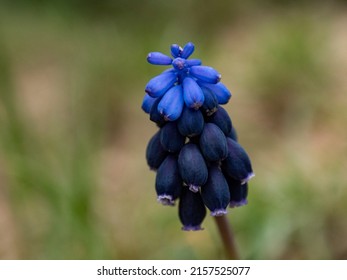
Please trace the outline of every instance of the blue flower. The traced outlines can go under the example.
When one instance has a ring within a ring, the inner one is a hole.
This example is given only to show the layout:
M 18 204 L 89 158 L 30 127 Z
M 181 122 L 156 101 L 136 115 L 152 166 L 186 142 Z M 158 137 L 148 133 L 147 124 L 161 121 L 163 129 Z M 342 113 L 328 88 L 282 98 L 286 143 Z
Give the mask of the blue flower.
M 149 142 L 146 151 L 146 160 L 150 168 L 156 172 L 155 190 L 157 195 L 157 201 L 164 205 L 174 205 L 176 200 L 179 200 L 178 211 L 183 230 L 202 230 L 201 225 L 206 215 L 206 208 L 210 210 L 212 216 L 218 216 L 225 215 L 228 204 L 232 208 L 247 204 L 248 182 L 254 175 L 250 159 L 244 149 L 237 141 L 237 134 L 228 113 L 221 105 L 229 101 L 231 94 L 225 85 L 220 82 L 221 75 L 214 69 L 208 66 L 203 66 L 201 60 L 189 58 L 195 50 L 194 44 L 189 42 L 183 48 L 176 44 L 171 45 L 171 57 L 159 52 L 148 53 L 147 62 L 156 65 L 172 66 L 148 82 L 145 89 L 146 93 L 142 102 L 142 110 L 149 114 L 150 120 L 156 123 L 159 129 Z

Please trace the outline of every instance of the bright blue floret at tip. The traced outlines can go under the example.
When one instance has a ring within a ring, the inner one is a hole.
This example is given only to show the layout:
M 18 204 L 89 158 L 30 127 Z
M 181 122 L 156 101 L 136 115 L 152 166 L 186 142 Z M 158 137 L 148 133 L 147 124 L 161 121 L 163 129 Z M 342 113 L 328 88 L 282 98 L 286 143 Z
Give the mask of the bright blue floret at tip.
M 152 52 L 147 55 L 147 60 L 150 64 L 159 65 L 170 65 L 173 67 L 166 70 L 159 75 L 151 79 L 146 85 L 145 90 L 149 96 L 153 98 L 162 97 L 166 102 L 161 103 L 158 109 L 169 121 L 173 121 L 179 117 L 182 111 L 181 106 L 176 106 L 176 109 L 166 101 L 172 98 L 164 98 L 167 93 L 171 94 L 170 89 L 175 86 L 179 85 L 183 85 L 183 96 L 186 107 L 196 109 L 200 108 L 204 103 L 204 95 L 202 89 L 203 86 L 207 87 L 215 85 L 219 83 L 221 76 L 214 68 L 207 66 L 201 66 L 202 63 L 200 59 L 187 59 L 193 54 L 195 47 L 193 43 L 189 42 L 183 48 L 176 44 L 171 45 L 171 52 L 172 58 L 160 52 Z M 229 91 L 225 90 L 224 91 L 217 86 L 217 93 L 210 89 L 215 99 L 219 102 L 225 104 L 229 99 L 231 95 Z M 148 98 L 143 100 L 142 108 L 146 113 L 150 113 L 149 107 L 150 107 Z M 173 118 L 167 116 L 167 111 L 169 111 Z M 180 104 L 180 100 L 174 100 Z M 166 106 L 170 106 L 172 108 L 166 108 Z

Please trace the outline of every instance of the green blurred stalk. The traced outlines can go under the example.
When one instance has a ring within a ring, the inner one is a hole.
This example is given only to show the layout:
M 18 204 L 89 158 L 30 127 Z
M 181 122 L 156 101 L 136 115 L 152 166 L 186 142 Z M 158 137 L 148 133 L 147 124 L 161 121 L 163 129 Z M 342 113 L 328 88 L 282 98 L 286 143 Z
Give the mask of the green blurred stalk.
M 239 256 L 236 245 L 232 228 L 228 220 L 225 215 L 221 216 L 216 216 L 215 219 L 224 247 L 227 259 L 233 260 L 237 260 L 240 259 Z

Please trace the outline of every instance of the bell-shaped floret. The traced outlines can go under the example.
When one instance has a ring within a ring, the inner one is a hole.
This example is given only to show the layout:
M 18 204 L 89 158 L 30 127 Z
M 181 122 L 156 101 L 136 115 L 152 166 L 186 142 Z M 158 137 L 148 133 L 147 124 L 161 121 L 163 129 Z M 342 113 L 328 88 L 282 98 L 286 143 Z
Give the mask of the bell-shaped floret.
M 177 126 L 179 131 L 183 136 L 192 137 L 199 135 L 202 131 L 204 126 L 204 119 L 202 114 L 200 110 L 191 109 L 185 106 L 184 107 L 181 116 L 178 120 L 177 122 Z
M 157 200 L 164 205 L 174 205 L 174 200 L 180 196 L 182 188 L 182 180 L 179 174 L 177 160 L 177 156 L 172 155 L 168 155 L 162 163 L 158 169 L 156 176 L 156 181 L 155 185 L 157 196 Z
M 209 161 L 218 161 L 223 159 L 227 157 L 228 153 L 227 141 L 225 135 L 219 127 L 212 123 L 205 123 L 203 131 L 200 137 L 200 148 L 205 158 Z
M 181 85 L 176 85 L 167 91 L 162 98 L 158 105 L 158 111 L 163 115 L 165 120 L 170 121 L 174 121 L 178 119 L 181 115 L 184 104 L 183 96 L 182 87 Z
M 230 118 L 227 112 L 223 107 L 219 106 L 216 112 L 208 118 L 208 122 L 214 123 L 216 125 L 221 129 L 226 136 L 230 134 L 232 129 L 232 123 Z
M 171 55 L 175 58 L 180 57 L 183 50 L 178 44 L 172 44 L 171 47 Z
M 193 43 L 190 42 L 188 43 L 183 47 L 183 52 L 182 50 L 181 56 L 182 58 L 187 59 L 194 51 L 195 47 Z
M 221 216 L 227 213 L 226 209 L 230 201 L 230 196 L 229 187 L 227 182 L 223 174 L 218 165 L 214 164 L 216 165 L 211 165 L 208 169 L 208 179 L 205 185 L 201 189 L 201 194 L 203 201 L 206 206 L 211 212 L 211 216 Z
M 214 93 L 208 89 L 206 88 L 202 88 L 202 89 L 204 96 L 204 103 L 201 108 L 200 108 L 206 116 L 209 116 L 213 114 L 217 111 L 218 102 L 216 97 Z
M 206 183 L 208 175 L 207 167 L 204 159 L 197 145 L 190 143 L 184 145 L 179 154 L 178 161 L 178 165 L 181 177 L 183 179 L 184 183 L 188 185 L 190 190 L 194 192 L 198 192 L 199 188 Z
M 154 122 L 160 127 L 162 127 L 166 122 L 163 115 L 161 114 L 160 113 L 158 109 L 158 105 L 161 100 L 161 98 L 156 98 L 156 99 L 153 104 L 150 111 L 149 116 L 150 116 L 150 120 Z
M 179 202 L 179 216 L 180 220 L 183 225 L 182 230 L 189 231 L 193 231 L 202 230 L 201 225 L 206 215 L 206 209 L 199 192 L 195 193 L 188 190 L 188 188 L 183 187 Z
M 151 97 L 160 97 L 169 89 L 174 85 L 177 80 L 177 73 L 174 71 L 164 71 L 163 73 L 151 79 L 147 84 L 145 90 Z
M 235 128 L 234 127 L 233 125 L 232 128 L 230 132 L 227 136 L 228 137 L 237 142 L 238 142 L 238 136 Z
M 150 64 L 159 65 L 169 65 L 172 63 L 172 59 L 168 56 L 159 52 L 152 52 L 147 55 L 147 60 Z
M 154 104 L 154 103 L 156 99 L 157 98 L 153 98 L 147 94 L 145 94 L 143 99 L 141 108 L 142 108 L 145 113 L 149 114 L 153 104 Z
M 199 80 L 203 82 L 215 84 L 219 82 L 221 78 L 221 74 L 218 73 L 214 68 L 207 66 L 192 66 L 190 69 L 189 73 L 193 76 Z
M 160 142 L 160 131 L 158 131 L 150 140 L 147 146 L 146 151 L 146 157 L 147 163 L 149 166 L 151 170 L 157 170 L 166 157 L 168 153 L 165 151 Z
M 161 128 L 160 141 L 164 149 L 165 150 L 172 153 L 176 153 L 180 151 L 183 146 L 185 142 L 185 137 L 180 134 L 178 130 L 176 122 L 168 122 Z
M 204 102 L 204 95 L 200 87 L 196 82 L 195 80 L 189 77 L 186 77 L 183 81 L 183 94 L 185 103 L 187 107 L 197 109 L 201 107 Z
M 202 63 L 200 59 L 187 59 L 186 61 L 186 65 L 189 67 L 194 66 L 200 66 Z
M 222 168 L 224 173 L 233 178 L 237 180 L 241 181 L 241 185 L 247 183 L 254 175 L 251 164 L 251 162 L 246 152 L 240 144 L 228 137 L 227 139 L 228 151 L 228 155 L 226 159 L 222 163 Z
M 200 85 L 209 89 L 215 94 L 219 104 L 224 104 L 228 103 L 229 99 L 231 98 L 231 94 L 230 92 L 224 84 L 220 82 L 216 84 L 213 84 L 209 83 L 199 82 L 199 86 Z
M 248 192 L 248 183 L 242 184 L 240 180 L 236 180 L 227 175 L 225 177 L 228 183 L 230 194 L 230 201 L 229 205 L 231 208 L 238 207 L 245 205 L 249 202 L 247 200 Z

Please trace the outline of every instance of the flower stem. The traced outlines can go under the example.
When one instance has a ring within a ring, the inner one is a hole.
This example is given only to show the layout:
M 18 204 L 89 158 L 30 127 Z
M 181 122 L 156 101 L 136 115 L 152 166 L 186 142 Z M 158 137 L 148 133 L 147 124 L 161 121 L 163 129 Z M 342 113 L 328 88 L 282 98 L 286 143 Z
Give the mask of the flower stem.
M 233 232 L 230 224 L 228 220 L 225 215 L 221 216 L 216 216 L 215 219 L 224 247 L 227 259 L 235 260 L 239 259 L 238 251 L 237 250 Z

